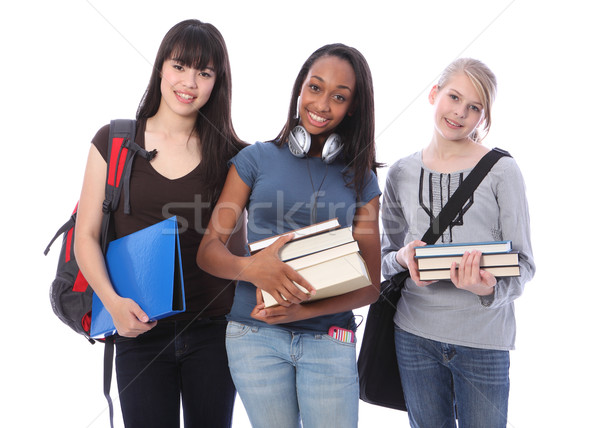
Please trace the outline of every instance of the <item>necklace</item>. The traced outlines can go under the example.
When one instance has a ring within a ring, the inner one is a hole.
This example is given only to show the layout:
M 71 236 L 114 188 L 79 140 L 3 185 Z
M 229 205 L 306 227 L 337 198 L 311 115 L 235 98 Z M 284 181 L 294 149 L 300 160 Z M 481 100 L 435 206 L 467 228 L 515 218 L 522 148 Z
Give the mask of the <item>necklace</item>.
M 315 189 L 310 168 L 309 157 L 306 157 L 307 161 L 307 168 L 311 185 L 313 191 L 311 211 L 311 215 L 310 220 L 311 224 L 316 224 L 317 208 L 317 202 L 320 192 L 322 186 L 327 176 L 328 170 L 328 163 L 326 166 L 325 173 L 317 190 L 315 192 Z

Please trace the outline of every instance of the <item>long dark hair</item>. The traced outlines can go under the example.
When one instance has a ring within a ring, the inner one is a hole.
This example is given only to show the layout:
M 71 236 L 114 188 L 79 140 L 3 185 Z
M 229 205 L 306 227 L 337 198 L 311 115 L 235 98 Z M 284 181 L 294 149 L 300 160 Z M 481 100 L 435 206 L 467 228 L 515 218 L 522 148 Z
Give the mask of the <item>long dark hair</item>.
M 299 120 L 296 116 L 297 100 L 301 92 L 302 86 L 312 65 L 320 58 L 326 56 L 335 56 L 348 62 L 354 70 L 356 81 L 355 93 L 353 101 L 353 115 L 345 117 L 334 131 L 341 136 L 343 143 L 343 150 L 341 155 L 346 163 L 351 174 L 349 185 L 353 187 L 358 197 L 370 170 L 376 172 L 376 168 L 382 166 L 375 160 L 375 131 L 373 82 L 371 72 L 367 62 L 363 55 L 356 49 L 340 43 L 324 45 L 314 52 L 305 62 L 301 68 L 293 86 L 287 121 L 280 133 L 272 142 L 280 146 L 288 141 L 292 129 L 299 124 Z
M 139 105 L 136 116 L 137 120 L 150 118 L 157 113 L 161 100 L 161 72 L 164 62 L 171 59 L 181 62 L 184 66 L 202 70 L 211 63 L 216 72 L 216 80 L 210 98 L 198 113 L 194 130 L 199 138 L 203 166 L 203 182 L 208 190 L 211 203 L 214 206 L 224 184 L 228 170 L 227 161 L 243 148 L 246 144 L 240 140 L 234 129 L 231 118 L 231 99 L 232 87 L 230 63 L 225 42 L 221 34 L 212 24 L 190 19 L 178 23 L 167 32 L 158 50 L 150 80 L 144 95 Z

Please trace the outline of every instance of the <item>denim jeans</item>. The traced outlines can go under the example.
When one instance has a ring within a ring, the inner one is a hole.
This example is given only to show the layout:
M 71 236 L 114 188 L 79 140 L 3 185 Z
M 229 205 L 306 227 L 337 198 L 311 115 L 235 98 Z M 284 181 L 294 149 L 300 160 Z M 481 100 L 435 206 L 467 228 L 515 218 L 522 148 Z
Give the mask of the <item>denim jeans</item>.
M 116 372 L 122 412 L 126 427 L 178 427 L 180 423 L 180 399 L 182 404 L 185 426 L 218 428 L 231 426 L 235 389 L 229 372 L 225 347 L 226 320 L 201 319 L 193 322 L 175 321 L 160 322 L 155 328 L 133 339 L 116 336 Z
M 356 362 L 356 344 L 337 341 L 325 333 L 295 333 L 279 327 L 252 327 L 232 321 L 228 324 L 226 343 L 231 373 L 253 428 L 298 428 L 301 420 L 303 428 L 352 428 L 358 425 L 358 378 Z
M 461 428 L 485 428 L 506 427 L 509 390 L 509 352 L 452 345 L 423 338 L 396 328 L 395 335 L 397 358 L 411 427 L 427 428 L 432 427 L 440 428 L 455 427 L 457 418 Z

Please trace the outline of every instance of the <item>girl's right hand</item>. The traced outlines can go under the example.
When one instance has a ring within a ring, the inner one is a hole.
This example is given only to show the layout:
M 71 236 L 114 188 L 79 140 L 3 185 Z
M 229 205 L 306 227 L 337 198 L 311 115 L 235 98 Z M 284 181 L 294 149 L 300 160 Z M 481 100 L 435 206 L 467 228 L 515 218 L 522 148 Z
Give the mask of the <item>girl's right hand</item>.
M 415 246 L 423 246 L 427 244 L 421 240 L 416 240 L 409 243 L 405 246 L 400 249 L 396 254 L 396 259 L 399 264 L 404 267 L 408 269 L 412 280 L 416 283 L 416 285 L 422 287 L 428 285 L 436 281 L 421 281 L 420 279 L 418 267 L 417 262 L 415 258 Z
M 250 257 L 250 262 L 245 277 L 257 287 L 267 292 L 273 296 L 279 305 L 287 307 L 293 304 L 298 304 L 308 300 L 316 293 L 314 287 L 292 268 L 288 265 L 280 260 L 279 255 L 279 251 L 283 245 L 293 239 L 294 234 L 290 233 L 279 238 L 272 244 Z M 308 294 L 302 291 L 294 282 L 306 289 Z
M 131 299 L 119 297 L 117 301 L 112 307 L 110 312 L 115 326 L 119 335 L 123 337 L 128 337 L 132 338 L 148 331 L 157 325 L 157 321 L 149 322 L 149 318 L 146 313 L 142 310 L 136 302 Z

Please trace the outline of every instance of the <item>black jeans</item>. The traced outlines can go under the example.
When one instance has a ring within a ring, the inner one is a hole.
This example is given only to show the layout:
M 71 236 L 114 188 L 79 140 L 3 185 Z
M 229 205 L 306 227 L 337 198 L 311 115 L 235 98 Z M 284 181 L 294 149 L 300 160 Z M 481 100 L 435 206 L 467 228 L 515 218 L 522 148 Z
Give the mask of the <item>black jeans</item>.
M 218 320 L 203 319 L 191 322 L 161 322 L 152 330 L 133 339 L 116 336 L 116 371 L 121 407 L 125 424 L 127 428 L 148 427 L 172 428 L 180 426 L 180 399 L 183 406 L 184 423 L 186 427 L 208 427 L 212 428 L 231 427 L 233 408 L 236 391 L 230 375 L 225 347 L 226 319 Z

